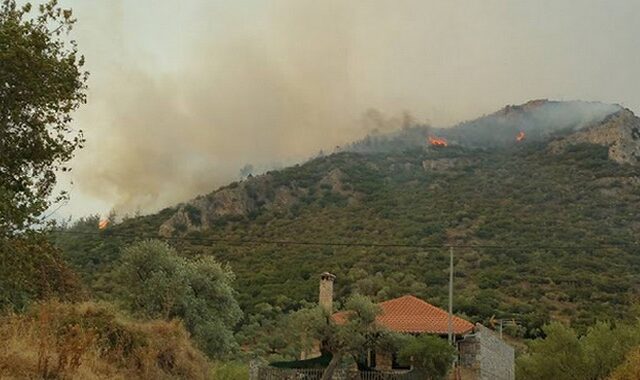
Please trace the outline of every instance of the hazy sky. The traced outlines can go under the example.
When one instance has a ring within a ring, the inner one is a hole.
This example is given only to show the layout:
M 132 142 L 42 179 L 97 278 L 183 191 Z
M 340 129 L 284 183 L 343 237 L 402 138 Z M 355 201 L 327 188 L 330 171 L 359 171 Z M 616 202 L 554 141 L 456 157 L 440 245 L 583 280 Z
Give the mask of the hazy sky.
M 72 7 L 79 20 L 74 35 L 87 59 L 87 69 L 91 72 L 89 102 L 76 116 L 76 124 L 85 131 L 87 145 L 73 161 L 73 176 L 61 178 L 60 186 L 71 191 L 71 202 L 55 212 L 57 217 L 104 213 L 114 208 L 122 212 L 151 211 L 187 199 L 236 179 L 240 168 L 249 162 L 260 169 L 294 162 L 360 137 L 368 130 L 361 117 L 371 107 L 391 116 L 407 111 L 440 127 L 495 111 L 506 104 L 517 104 L 535 98 L 598 100 L 619 103 L 635 111 L 640 111 L 640 0 L 414 0 L 324 0 L 222 1 L 200 0 L 61 0 L 62 5 Z

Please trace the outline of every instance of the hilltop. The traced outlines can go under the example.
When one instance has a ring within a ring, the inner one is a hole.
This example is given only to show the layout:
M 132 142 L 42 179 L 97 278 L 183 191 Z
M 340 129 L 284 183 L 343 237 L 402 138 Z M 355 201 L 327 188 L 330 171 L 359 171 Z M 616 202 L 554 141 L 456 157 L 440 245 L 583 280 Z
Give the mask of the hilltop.
M 440 305 L 445 305 L 448 259 L 443 244 L 472 246 L 456 249 L 456 310 L 474 320 L 487 321 L 494 315 L 518 320 L 513 335 L 537 336 L 543 324 L 553 318 L 567 320 L 581 328 L 597 320 L 620 316 L 636 301 L 640 260 L 636 246 L 640 232 L 640 122 L 632 112 L 615 105 L 580 102 L 554 102 L 543 100 L 505 108 L 493 114 L 446 129 L 415 125 L 390 135 L 370 137 L 351 145 L 343 151 L 282 170 L 242 180 L 153 215 L 131 218 L 97 233 L 96 220 L 84 220 L 69 228 L 87 235 L 59 234 L 56 239 L 97 296 L 110 297 L 109 273 L 123 243 L 146 237 L 168 238 L 185 255 L 206 254 L 230 264 L 237 276 L 238 297 L 246 314 L 261 313 L 267 304 L 285 311 L 317 298 L 317 274 L 326 270 L 337 274 L 337 299 L 356 291 L 380 300 L 411 293 Z M 256 241 L 357 242 L 420 245 L 434 248 L 253 244 L 232 244 L 239 240 Z M 444 149 L 428 145 L 427 136 L 445 137 L 449 144 Z M 527 137 L 519 143 L 515 140 L 520 131 Z

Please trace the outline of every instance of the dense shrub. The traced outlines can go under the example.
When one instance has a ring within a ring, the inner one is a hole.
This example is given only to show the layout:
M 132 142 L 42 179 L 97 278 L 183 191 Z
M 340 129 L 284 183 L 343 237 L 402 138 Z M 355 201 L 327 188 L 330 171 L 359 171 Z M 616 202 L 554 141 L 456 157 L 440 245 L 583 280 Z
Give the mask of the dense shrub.
M 509 150 L 470 151 L 461 148 L 365 155 L 344 152 L 272 173 L 276 190 L 281 186 L 303 189 L 288 210 L 262 208 L 257 219 L 212 217 L 211 228 L 199 230 L 196 238 L 171 240 L 185 256 L 209 255 L 234 268 L 238 301 L 247 315 L 259 317 L 244 319 L 250 324 L 261 318 L 257 305 L 269 304 L 275 307 L 281 295 L 293 301 L 288 308 L 297 309 L 303 301 L 317 301 L 317 274 L 327 270 L 337 275 L 335 294 L 340 301 L 356 290 L 378 301 L 410 293 L 441 307 L 446 305 L 449 262 L 446 249 L 438 248 L 447 243 L 476 245 L 455 249 L 455 312 L 464 312 L 471 321 L 488 323 L 491 317 L 513 320 L 518 334 L 526 339 L 542 336 L 542 326 L 554 319 L 566 320 L 581 333 L 596 321 L 623 317 L 633 302 L 634 289 L 640 286 L 640 258 L 634 245 L 640 232 L 636 219 L 640 212 L 640 194 L 631 179 L 638 175 L 637 167 L 619 165 L 607 159 L 605 148 L 580 144 L 560 154 L 550 154 L 544 145 L 528 144 Z M 111 270 L 122 247 L 142 237 L 157 236 L 159 227 L 176 210 L 168 210 L 158 214 L 135 218 L 94 234 L 85 234 L 80 226 L 72 226 L 69 234 L 59 234 L 57 240 L 85 275 L 94 294 L 110 296 Z M 225 244 L 230 240 L 387 243 L 418 244 L 435 248 L 243 244 Z M 343 189 L 350 189 L 346 204 L 326 198 L 321 181 L 328 173 L 339 168 Z M 458 159 L 453 167 L 440 170 L 423 169 L 423 160 Z M 600 246 L 622 243 L 619 247 L 590 249 L 560 248 L 566 246 Z M 352 277 L 350 273 L 363 272 L 364 276 Z
M 581 336 L 574 330 L 557 322 L 544 326 L 545 338 L 536 339 L 530 343 L 529 352 L 519 357 L 517 361 L 517 378 L 525 380 L 566 379 L 606 379 L 615 368 L 622 364 L 627 354 L 627 365 L 632 367 L 635 359 L 632 352 L 628 357 L 629 351 L 640 344 L 640 326 L 637 321 L 633 326 L 622 323 L 615 326 L 608 323 L 600 322 L 589 328 L 585 334 Z
M 234 276 L 230 269 L 217 263 L 213 257 L 201 257 L 191 260 L 178 256 L 175 250 L 162 241 L 150 240 L 137 243 L 127 247 L 124 251 L 116 280 L 119 284 L 121 298 L 130 311 L 139 317 L 165 319 L 180 318 L 191 333 L 201 349 L 213 357 L 220 357 L 237 349 L 237 344 L 233 335 L 233 329 L 243 315 L 235 299 L 235 292 L 231 286 Z
M 25 236 L 8 239 L 0 239 L 0 309 L 22 310 L 33 301 L 54 298 L 65 300 L 78 300 L 82 295 L 80 283 L 76 275 L 67 265 L 61 257 L 60 251 L 53 246 L 41 236 L 29 234 Z
M 429 374 L 431 379 L 443 379 L 450 369 L 456 354 L 455 349 L 445 340 L 437 336 L 425 335 L 421 335 L 411 340 L 400 350 L 399 355 L 400 362 L 408 365 L 412 365 Z
M 223 363 L 218 363 L 214 364 L 213 369 L 212 379 L 219 380 L 232 380 L 249 379 L 249 369 L 247 365 L 243 363 L 239 362 L 227 362 Z
M 4 316 L 0 321 L 0 339 L 3 343 L 0 347 L 0 378 L 54 378 L 77 379 L 172 379 L 176 378 L 209 379 L 210 364 L 202 353 L 193 347 L 188 334 L 179 321 L 152 321 L 144 323 L 134 322 L 124 318 L 107 305 L 91 303 L 71 304 L 52 301 L 34 306 L 25 314 Z

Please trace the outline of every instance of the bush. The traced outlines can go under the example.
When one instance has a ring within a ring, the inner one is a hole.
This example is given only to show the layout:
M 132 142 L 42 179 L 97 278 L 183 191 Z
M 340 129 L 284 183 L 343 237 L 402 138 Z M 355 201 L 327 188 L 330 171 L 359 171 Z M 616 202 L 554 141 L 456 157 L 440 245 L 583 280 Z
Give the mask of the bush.
M 218 380 L 230 380 L 249 379 L 249 371 L 248 366 L 242 363 L 236 362 L 228 362 L 226 363 L 220 363 L 214 364 L 213 369 L 213 379 Z
M 62 259 L 59 251 L 41 236 L 34 235 L 8 239 L 0 239 L 0 309 L 23 310 L 32 302 L 55 298 L 66 300 L 79 300 L 82 296 L 80 283 L 77 276 L 66 264 Z
M 529 352 L 519 357 L 517 361 L 517 378 L 522 379 L 540 380 L 547 379 L 604 379 L 617 367 L 622 364 L 628 351 L 633 347 L 640 344 L 640 325 L 629 325 L 621 324 L 614 326 L 607 323 L 599 322 L 588 329 L 585 335 L 579 336 L 574 330 L 559 323 L 555 322 L 544 327 L 545 338 L 532 341 Z M 632 356 L 627 360 L 633 360 Z
M 629 352 L 626 357 L 625 361 L 619 366 L 615 369 L 609 379 L 612 380 L 635 380 L 640 379 L 640 347 L 637 347 Z
M 414 366 L 422 370 L 430 375 L 432 379 L 444 379 L 451 366 L 456 354 L 455 349 L 444 339 L 436 336 L 428 335 L 422 335 L 410 340 L 400 351 L 398 356 L 401 363 Z
M 243 315 L 235 299 L 235 292 L 231 286 L 234 276 L 230 269 L 222 266 L 211 257 L 201 257 L 195 260 L 187 260 L 179 255 L 165 243 L 157 240 L 150 240 L 133 244 L 125 249 L 122 258 L 122 263 L 118 271 L 118 278 L 123 300 L 132 312 L 141 317 L 166 319 L 181 318 L 201 349 L 213 357 L 221 357 L 237 349 L 237 344 L 233 335 L 233 329 Z
M 183 378 L 204 379 L 209 377 L 210 364 L 202 353 L 193 347 L 188 334 L 179 321 L 153 321 L 145 323 L 133 322 L 124 318 L 107 305 L 91 303 L 73 304 L 50 301 L 33 307 L 23 315 L 7 315 L 0 320 L 0 338 L 4 343 L 0 348 L 0 378 L 7 378 L 124 379 L 134 378 L 161 379 Z

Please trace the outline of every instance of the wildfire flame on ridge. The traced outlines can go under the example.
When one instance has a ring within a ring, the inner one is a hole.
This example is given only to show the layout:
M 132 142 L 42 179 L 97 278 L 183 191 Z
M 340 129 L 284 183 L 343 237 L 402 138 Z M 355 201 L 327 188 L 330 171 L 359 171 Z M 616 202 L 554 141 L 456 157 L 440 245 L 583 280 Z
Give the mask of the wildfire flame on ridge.
M 520 131 L 516 137 L 516 142 L 520 142 L 524 140 L 525 138 L 525 133 L 522 131 Z
M 107 219 L 101 219 L 98 224 L 98 228 L 102 230 L 103 229 L 104 229 L 108 226 L 109 222 L 109 220 Z
M 437 147 L 447 147 L 448 145 L 447 140 L 443 138 L 433 137 L 435 136 L 429 136 L 428 139 L 430 145 Z

